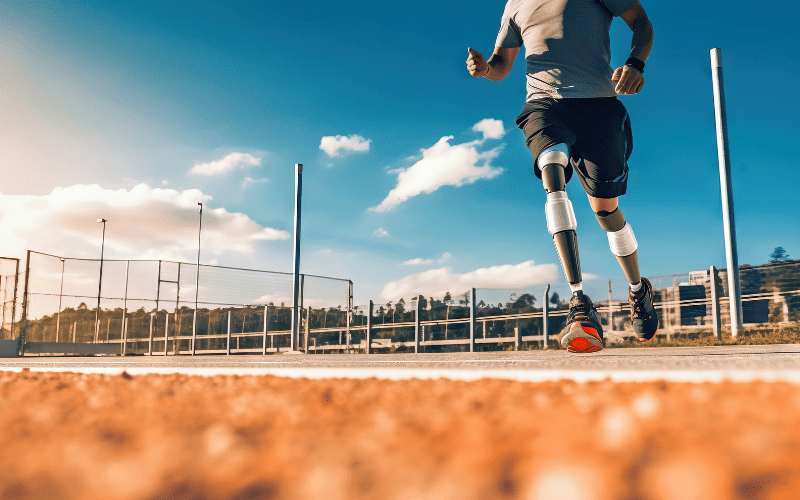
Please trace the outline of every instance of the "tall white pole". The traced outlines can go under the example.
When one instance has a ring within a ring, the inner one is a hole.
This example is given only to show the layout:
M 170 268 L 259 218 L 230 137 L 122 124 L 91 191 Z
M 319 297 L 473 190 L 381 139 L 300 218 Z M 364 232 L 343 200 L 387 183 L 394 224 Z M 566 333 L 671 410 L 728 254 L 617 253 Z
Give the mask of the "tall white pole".
M 61 282 L 59 298 L 59 304 L 57 321 L 56 342 L 57 343 L 59 342 L 60 322 L 60 314 L 62 305 L 64 274 L 65 259 L 61 258 L 62 265 Z M 12 325 L 13 323 L 13 317 L 12 319 Z
M 293 295 L 291 325 L 291 350 L 295 351 L 299 350 L 299 310 L 298 310 L 300 295 L 299 291 L 300 285 L 299 281 L 300 249 L 301 219 L 302 176 L 303 164 L 295 164 L 295 205 L 294 228 L 294 250 L 293 273 Z
M 730 303 L 731 333 L 733 337 L 737 337 L 743 326 L 739 272 L 735 225 L 729 148 L 722 68 L 721 51 L 718 47 L 710 50 L 716 124 L 718 155 L 726 253 L 728 286 Z

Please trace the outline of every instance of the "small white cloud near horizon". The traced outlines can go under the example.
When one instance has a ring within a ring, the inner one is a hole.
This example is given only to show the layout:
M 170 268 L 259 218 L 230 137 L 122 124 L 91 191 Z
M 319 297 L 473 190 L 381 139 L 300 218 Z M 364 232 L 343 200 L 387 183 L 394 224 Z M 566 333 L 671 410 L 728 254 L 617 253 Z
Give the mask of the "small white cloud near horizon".
M 221 159 L 206 163 L 196 163 L 189 172 L 192 174 L 209 176 L 222 174 L 238 168 L 242 169 L 260 165 L 262 159 L 249 154 L 238 152 L 233 152 Z
M 472 184 L 479 180 L 489 180 L 498 176 L 505 170 L 500 167 L 493 167 L 490 162 L 498 157 L 503 145 L 481 152 L 476 148 L 484 142 L 482 140 L 450 145 L 453 136 L 445 136 L 430 148 L 421 150 L 422 158 L 409 167 L 391 170 L 391 174 L 397 173 L 397 184 L 379 205 L 368 210 L 383 213 L 393 210 L 401 203 L 422 193 L 431 193 L 444 186 L 460 187 L 466 184 Z M 486 124 L 488 118 L 474 125 L 482 130 L 486 138 L 488 134 L 497 135 L 496 125 L 492 123 Z M 502 121 L 494 120 L 499 123 L 502 129 Z
M 559 275 L 559 267 L 554 263 L 535 265 L 534 261 L 530 260 L 514 265 L 504 265 L 482 268 L 463 274 L 453 273 L 450 267 L 434 269 L 411 275 L 396 281 L 389 282 L 382 288 L 381 297 L 385 300 L 395 300 L 399 298 L 420 294 L 436 297 L 442 297 L 448 291 L 457 293 L 473 287 L 480 288 L 505 288 L 512 289 L 544 284 L 556 280 Z
M 504 128 L 502 120 L 488 118 L 482 120 L 474 125 L 472 128 L 473 131 L 483 133 L 483 140 L 492 139 L 499 139 L 503 137 L 506 132 Z
M 251 185 L 269 182 L 269 179 L 265 178 L 258 179 L 254 179 L 248 176 L 246 176 L 242 184 L 242 189 L 246 189 L 247 187 Z
M 380 238 L 384 237 L 388 237 L 389 235 L 388 231 L 382 228 L 379 228 L 373 232 L 373 235 Z
M 325 152 L 330 157 L 336 157 L 341 155 L 342 153 L 363 152 L 369 151 L 371 140 L 356 134 L 348 136 L 337 135 L 335 136 L 326 136 L 322 137 L 319 148 Z
M 453 256 L 448 252 L 444 252 L 440 257 L 440 258 L 435 261 L 432 259 L 427 259 L 417 258 L 408 260 L 402 263 L 404 265 L 427 265 L 432 264 L 435 262 L 441 264 L 446 262 Z

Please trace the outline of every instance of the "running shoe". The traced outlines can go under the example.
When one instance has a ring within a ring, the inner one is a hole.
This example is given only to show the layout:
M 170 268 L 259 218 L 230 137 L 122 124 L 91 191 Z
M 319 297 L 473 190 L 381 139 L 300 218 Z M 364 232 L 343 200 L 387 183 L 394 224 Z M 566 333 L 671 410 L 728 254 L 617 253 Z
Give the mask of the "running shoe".
M 590 298 L 579 291 L 574 292 L 570 301 L 570 309 L 566 319 L 566 323 L 559 338 L 561 346 L 573 353 L 586 353 L 597 352 L 603 348 L 603 331 L 597 316 L 597 312 Z
M 639 292 L 635 293 L 629 290 L 629 303 L 631 307 L 631 321 L 634 331 L 641 342 L 651 340 L 654 336 L 658 328 L 658 317 L 657 312 L 653 305 L 652 296 L 652 284 L 645 278 L 641 278 L 642 288 Z

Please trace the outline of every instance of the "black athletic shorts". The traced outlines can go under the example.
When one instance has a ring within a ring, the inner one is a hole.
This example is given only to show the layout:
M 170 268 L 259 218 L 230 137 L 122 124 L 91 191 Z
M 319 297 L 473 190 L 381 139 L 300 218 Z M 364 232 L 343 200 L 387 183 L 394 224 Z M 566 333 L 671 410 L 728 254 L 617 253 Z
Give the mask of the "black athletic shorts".
M 593 197 L 612 198 L 625 194 L 628 176 L 628 161 L 633 147 L 630 119 L 624 105 L 615 97 L 590 98 L 541 99 L 528 102 L 516 121 L 518 126 L 525 134 L 526 144 L 534 156 L 534 173 L 541 179 L 541 171 L 535 161 L 542 151 L 561 142 L 570 145 L 571 165 L 567 166 L 566 181 L 570 180 L 574 167 L 586 192 Z

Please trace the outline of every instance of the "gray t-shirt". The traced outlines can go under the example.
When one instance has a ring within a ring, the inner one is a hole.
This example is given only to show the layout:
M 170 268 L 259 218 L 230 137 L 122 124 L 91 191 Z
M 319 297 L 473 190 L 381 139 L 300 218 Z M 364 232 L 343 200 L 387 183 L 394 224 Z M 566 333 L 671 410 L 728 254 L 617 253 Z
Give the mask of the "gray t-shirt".
M 610 28 L 613 17 L 620 15 L 636 4 L 636 0 L 508 0 L 495 46 L 506 48 L 518 48 L 524 44 L 527 67 L 527 101 L 544 98 L 578 98 L 615 96 L 615 83 L 611 79 L 613 71 L 610 65 Z

